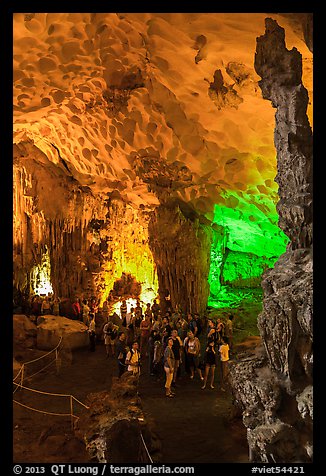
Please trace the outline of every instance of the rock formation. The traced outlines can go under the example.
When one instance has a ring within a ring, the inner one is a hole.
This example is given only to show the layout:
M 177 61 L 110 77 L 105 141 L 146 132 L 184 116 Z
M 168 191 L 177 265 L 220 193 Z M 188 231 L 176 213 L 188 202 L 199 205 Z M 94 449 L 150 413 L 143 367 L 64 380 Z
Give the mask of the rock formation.
M 294 48 L 289 51 L 285 45 L 285 32 L 273 19 L 266 18 L 266 33 L 257 39 L 257 48 L 255 60 L 256 71 L 262 78 L 259 83 L 264 98 L 271 100 L 276 110 L 275 145 L 277 150 L 278 172 L 276 178 L 279 188 L 280 201 L 277 206 L 279 217 L 279 225 L 290 238 L 286 251 L 275 264 L 274 268 L 266 271 L 263 276 L 263 310 L 257 320 L 265 351 L 259 357 L 254 356 L 233 366 L 232 381 L 237 399 L 244 406 L 244 422 L 248 429 L 248 440 L 253 460 L 268 462 L 308 462 L 312 460 L 312 419 L 313 415 L 312 374 L 313 357 L 312 352 L 313 329 L 312 325 L 313 297 L 312 256 L 312 133 L 306 114 L 308 95 L 301 81 L 302 71 L 301 54 Z
M 137 391 L 138 382 L 136 377 L 127 372 L 120 378 L 115 380 L 110 391 L 90 394 L 86 402 L 89 408 L 81 414 L 76 424 L 75 433 L 86 445 L 86 449 L 91 460 L 102 463 L 122 464 L 127 463 L 141 463 L 160 462 L 161 453 L 160 443 L 150 422 L 146 421 L 141 408 L 141 403 Z
M 86 325 L 79 321 L 73 320 L 60 316 L 45 315 L 38 318 L 37 325 L 37 348 L 43 350 L 52 350 L 57 346 L 61 338 L 63 346 L 72 350 L 88 346 L 89 342 L 87 327 Z

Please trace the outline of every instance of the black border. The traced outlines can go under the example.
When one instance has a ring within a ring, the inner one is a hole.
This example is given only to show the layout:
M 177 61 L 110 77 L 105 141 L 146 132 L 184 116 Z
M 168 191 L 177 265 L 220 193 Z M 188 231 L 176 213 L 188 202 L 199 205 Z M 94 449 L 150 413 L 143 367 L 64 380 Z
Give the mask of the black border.
M 314 19 L 314 163 L 314 220 L 313 224 L 314 234 L 314 312 L 315 316 L 314 331 L 314 346 L 315 350 L 314 379 L 316 383 L 314 390 L 314 462 L 305 466 L 305 474 L 320 474 L 318 466 L 323 464 L 323 446 L 324 428 L 322 424 L 321 386 L 323 381 L 323 353 L 320 348 L 325 335 L 322 331 L 322 325 L 326 318 L 320 286 L 324 284 L 322 255 L 323 219 L 321 191 L 324 177 L 323 173 L 324 151 L 318 152 L 321 143 L 320 130 L 322 122 L 321 113 L 321 101 L 324 78 L 322 71 L 323 63 L 321 57 L 322 51 L 321 42 L 324 35 L 321 30 L 323 19 L 322 0 L 305 2 L 300 0 L 254 2 L 250 1 L 216 2 L 206 2 L 190 1 L 181 3 L 157 1 L 151 4 L 131 2 L 111 3 L 105 1 L 79 2 L 71 0 L 70 2 L 11 1 L 0 1 L 1 45 L 0 49 L 3 81 L 1 90 L 2 106 L 1 111 L 2 121 L 1 134 L 3 141 L 1 145 L 0 173 L 1 181 L 0 193 L 1 215 L 1 258 L 0 287 L 2 296 L 0 312 L 2 341 L 0 346 L 1 358 L 1 422 L 2 437 L 0 462 L 2 470 L 1 474 L 8 475 L 12 474 L 13 453 L 12 396 L 12 299 L 13 295 L 12 284 L 13 267 L 12 260 L 13 251 L 12 246 L 13 241 L 12 192 L 13 187 L 12 174 L 12 46 L 12 13 L 17 12 L 111 12 L 165 12 L 242 13 L 261 13 L 266 11 L 276 13 L 313 13 Z M 236 470 L 238 474 L 251 474 L 251 464 L 241 464 L 241 468 L 232 463 L 227 463 L 226 470 Z M 224 463 L 216 463 L 218 472 L 219 466 Z M 47 468 L 51 465 L 41 464 Z M 205 466 L 205 470 L 212 469 Z

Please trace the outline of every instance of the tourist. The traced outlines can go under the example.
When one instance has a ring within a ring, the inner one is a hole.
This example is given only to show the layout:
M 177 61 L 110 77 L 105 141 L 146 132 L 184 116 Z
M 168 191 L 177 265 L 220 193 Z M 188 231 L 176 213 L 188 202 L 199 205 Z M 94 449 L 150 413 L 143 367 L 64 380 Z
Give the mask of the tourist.
M 178 331 L 175 329 L 173 329 L 171 335 L 171 336 L 173 340 L 172 348 L 175 359 L 173 377 L 172 382 L 172 386 L 176 388 L 176 381 L 179 374 L 178 373 L 179 368 L 182 361 L 182 353 L 183 343 L 179 336 L 178 335 Z
M 126 326 L 128 329 L 129 324 L 133 324 L 134 318 L 134 309 L 135 308 L 131 307 L 129 312 L 127 312 L 126 317 Z
M 158 333 L 159 333 L 162 326 L 162 319 L 160 315 L 160 312 L 159 312 L 157 317 L 154 321 L 152 325 L 152 330 L 156 329 Z
M 109 305 L 107 300 L 105 300 L 102 305 L 102 316 L 104 320 L 107 320 L 109 316 Z
M 83 299 L 81 309 L 82 307 L 82 320 L 84 324 L 88 326 L 89 325 L 89 321 L 90 307 L 89 308 L 87 299 Z M 94 314 L 95 316 L 95 313 Z
M 36 295 L 33 296 L 31 304 L 31 312 L 35 317 L 35 321 L 37 321 L 37 318 L 40 316 L 42 312 L 41 313 L 42 300 L 40 296 L 36 294 Z
M 135 340 L 137 340 L 137 337 L 135 333 L 135 327 L 132 319 L 131 321 L 127 326 L 125 333 L 126 333 L 126 343 L 129 348 L 131 348 L 132 345 Z
M 171 386 L 173 378 L 175 359 L 174 354 L 172 349 L 173 343 L 173 338 L 169 337 L 167 345 L 165 350 L 163 360 L 164 358 L 164 369 L 166 376 L 165 388 L 166 392 L 166 397 L 172 398 L 176 395 L 171 391 Z
M 169 321 L 169 317 L 165 316 L 162 320 L 161 328 L 160 329 L 160 333 L 162 334 L 165 332 L 168 337 L 170 337 L 171 336 L 172 328 Z
M 182 341 L 182 343 L 187 336 L 188 326 L 187 320 L 181 315 L 177 323 L 178 334 Z
M 157 338 L 158 339 L 154 342 L 154 346 L 153 367 L 153 374 L 156 376 L 157 380 L 160 380 L 163 373 L 163 355 L 164 353 L 163 344 L 159 334 L 158 333 Z
M 96 330 L 95 315 L 92 314 L 90 315 L 91 319 L 88 330 L 89 336 L 89 350 L 93 352 L 95 351 L 96 343 Z
M 90 313 L 94 314 L 96 317 L 96 315 L 98 312 L 98 300 L 93 296 L 90 301 Z
M 104 340 L 104 341 L 106 352 L 107 357 L 114 356 L 115 352 L 114 351 L 115 341 L 117 337 L 118 331 L 118 327 L 114 325 L 111 321 L 107 320 L 107 321 L 103 328 Z
M 221 390 L 225 392 L 225 386 L 227 378 L 228 373 L 229 357 L 229 348 L 228 341 L 227 337 L 222 337 L 221 341 L 221 345 L 219 346 L 219 350 L 222 368 L 221 385 Z
M 216 326 L 215 322 L 211 319 L 208 320 L 207 337 L 207 343 L 214 342 L 214 346 L 217 343 L 218 339 L 218 335 Z
M 149 315 L 147 314 L 140 324 L 140 352 L 142 356 L 148 356 L 148 342 L 151 330 L 151 323 Z
M 158 304 L 156 299 L 155 298 L 151 307 L 152 312 L 154 321 L 156 321 L 158 319 L 158 315 L 159 315 L 160 308 L 159 304 Z
M 135 325 L 138 329 L 140 326 L 140 324 L 143 318 L 143 311 L 139 300 L 137 300 L 135 310 L 134 308 L 135 320 Z
M 234 318 L 232 314 L 230 314 L 227 319 L 225 325 L 225 336 L 227 337 L 229 344 L 230 351 L 232 351 L 233 345 L 233 318 Z
M 198 329 L 197 327 L 197 323 L 195 319 L 194 318 L 191 313 L 188 313 L 187 318 L 188 326 L 188 330 L 192 331 L 193 335 L 196 337 Z
M 41 307 L 41 313 L 42 315 L 51 314 L 51 305 L 50 300 L 48 296 L 45 296 L 45 297 L 42 302 Z
M 153 313 L 151 308 L 151 304 L 149 303 L 147 303 L 145 311 L 145 319 L 147 316 L 152 324 L 153 317 Z
M 127 367 L 127 371 L 139 377 L 140 373 L 140 353 L 138 349 L 139 345 L 137 341 L 134 341 L 131 348 L 127 353 L 125 363 Z
M 120 378 L 122 374 L 126 371 L 126 367 L 125 363 L 127 351 L 128 350 L 126 344 L 126 336 L 124 332 L 120 332 L 118 336 L 118 337 L 115 348 L 116 352 L 116 356 L 118 363 L 118 377 Z
M 194 319 L 196 323 L 197 331 L 195 335 L 198 339 L 202 332 L 202 321 L 198 313 L 194 314 Z
M 184 341 L 185 358 L 188 364 L 186 368 L 190 373 L 190 378 L 193 379 L 195 374 L 196 369 L 201 380 L 204 380 L 201 369 L 199 367 L 199 363 L 200 347 L 201 349 L 199 338 L 195 337 L 193 332 L 190 329 L 187 336 Z
M 73 319 L 80 320 L 81 318 L 81 307 L 79 298 L 77 297 L 73 303 L 72 305 L 72 309 Z M 95 316 L 95 313 L 94 314 Z
M 177 305 L 172 313 L 172 314 L 170 322 L 171 322 L 171 327 L 174 329 L 178 328 L 177 327 L 177 322 L 180 318 L 181 317 L 178 306 Z
M 150 375 L 154 375 L 154 349 L 155 343 L 159 338 L 160 337 L 157 330 L 152 328 L 149 338 L 148 343 L 148 347 L 149 367 L 149 371 Z
M 60 315 L 60 298 L 58 297 L 54 297 L 52 307 L 52 311 L 53 315 L 58 316 Z
M 120 306 L 120 315 L 122 322 L 122 326 L 125 327 L 126 327 L 126 322 L 127 308 L 127 304 L 125 298 L 123 301 L 122 299 L 122 304 Z
M 216 327 L 218 335 L 218 343 L 221 343 L 223 336 L 224 338 L 225 332 L 225 326 L 221 318 L 218 318 L 217 321 L 217 325 Z
M 207 344 L 205 351 L 204 361 L 205 367 L 204 379 L 202 389 L 205 389 L 207 383 L 209 372 L 211 372 L 210 384 L 210 388 L 214 389 L 214 379 L 216 364 L 216 357 L 215 344 L 214 340 L 210 340 Z

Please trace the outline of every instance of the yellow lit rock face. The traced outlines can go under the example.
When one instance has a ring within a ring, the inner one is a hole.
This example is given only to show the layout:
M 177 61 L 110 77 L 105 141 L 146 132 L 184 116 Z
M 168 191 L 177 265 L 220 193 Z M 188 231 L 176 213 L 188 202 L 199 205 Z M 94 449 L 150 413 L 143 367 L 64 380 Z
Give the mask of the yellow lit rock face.
M 158 283 L 154 261 L 148 243 L 148 219 L 132 207 L 128 205 L 123 204 L 119 201 L 115 201 L 112 205 L 111 210 L 114 218 L 107 223 L 107 227 L 100 232 L 102 238 L 106 236 L 108 238 L 109 248 L 108 252 L 105 256 L 104 271 L 100 275 L 103 284 L 102 293 L 102 301 L 108 298 L 109 293 L 113 288 L 116 281 L 120 279 L 123 273 L 131 275 L 141 286 L 140 298 L 144 303 L 151 302 L 157 296 L 158 290 Z
M 134 156 L 157 156 L 157 160 L 178 169 L 187 168 L 191 181 L 175 187 L 174 194 L 203 208 L 201 197 L 208 198 L 205 212 L 212 212 L 212 204 L 217 202 L 220 189 L 248 190 L 252 186 L 264 186 L 266 195 L 275 192 L 275 152 L 273 143 L 274 111 L 268 102 L 262 99 L 253 65 L 256 37 L 263 32 L 266 14 L 201 14 L 197 13 L 181 14 L 117 14 L 38 13 L 34 14 L 14 14 L 14 141 L 31 140 L 55 165 L 63 160 L 73 176 L 80 184 L 90 186 L 93 191 L 108 192 L 116 188 L 134 206 L 159 204 L 156 195 L 150 192 L 140 175 L 134 175 Z M 289 18 L 271 14 L 285 29 L 288 50 L 295 46 L 303 56 L 305 86 L 311 94 L 312 81 L 311 72 L 312 55 L 303 41 L 302 33 L 294 28 Z

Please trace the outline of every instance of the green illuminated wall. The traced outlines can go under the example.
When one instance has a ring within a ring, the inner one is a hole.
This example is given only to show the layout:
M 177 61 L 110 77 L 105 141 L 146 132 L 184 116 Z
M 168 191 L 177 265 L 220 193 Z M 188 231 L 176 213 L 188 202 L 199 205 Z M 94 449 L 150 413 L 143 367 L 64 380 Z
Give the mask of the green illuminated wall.
M 261 276 L 265 269 L 272 267 L 281 254 L 285 252 L 288 238 L 278 226 L 278 216 L 273 200 L 267 200 L 266 195 L 262 196 L 258 194 L 252 195 L 231 191 L 224 194 L 220 203 L 215 205 L 214 212 L 213 240 L 211 250 L 211 262 L 209 278 L 210 290 L 208 305 L 214 307 L 219 307 L 222 295 L 224 304 L 227 300 L 227 293 L 235 294 L 236 289 L 260 287 Z M 234 296 L 230 297 L 230 301 L 234 301 Z

